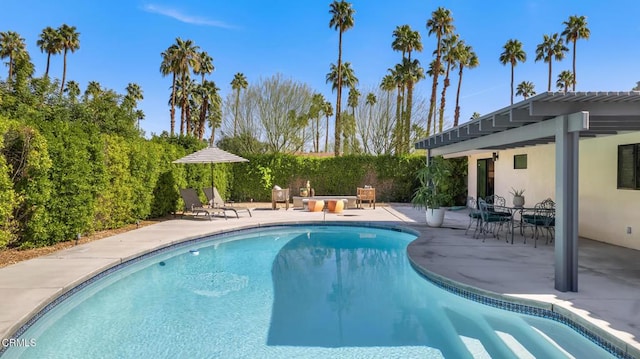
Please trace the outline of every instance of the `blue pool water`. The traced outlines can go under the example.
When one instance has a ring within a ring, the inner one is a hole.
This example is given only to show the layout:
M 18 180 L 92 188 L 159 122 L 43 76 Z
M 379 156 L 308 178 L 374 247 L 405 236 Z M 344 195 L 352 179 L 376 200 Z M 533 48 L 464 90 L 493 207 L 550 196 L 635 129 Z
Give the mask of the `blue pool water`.
M 186 245 L 143 259 L 91 284 L 58 305 L 25 331 L 20 338 L 35 339 L 37 345 L 29 347 L 10 347 L 2 358 L 401 358 L 566 358 L 611 358 L 607 352 L 566 326 L 550 320 L 504 311 L 467 300 L 438 288 L 417 274 L 407 261 L 406 246 L 416 237 L 407 233 L 367 227 L 325 226 L 293 226 L 247 231 Z

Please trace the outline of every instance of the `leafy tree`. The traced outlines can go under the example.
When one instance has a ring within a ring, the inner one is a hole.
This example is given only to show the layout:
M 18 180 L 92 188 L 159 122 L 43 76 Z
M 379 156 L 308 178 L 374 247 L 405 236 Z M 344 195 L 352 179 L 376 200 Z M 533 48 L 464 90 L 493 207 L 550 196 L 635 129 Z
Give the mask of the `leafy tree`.
M 570 50 L 564 45 L 564 41 L 557 32 L 551 35 L 544 35 L 543 42 L 537 45 L 535 62 L 542 60 L 548 63 L 548 87 L 547 91 L 551 91 L 552 73 L 552 64 L 553 60 L 560 61 L 564 58 L 564 53 Z
M 238 116 L 239 105 L 240 99 L 240 90 L 248 88 L 248 82 L 245 75 L 239 72 L 235 74 L 233 79 L 231 82 L 232 89 L 236 92 L 234 115 L 233 134 L 235 136 L 237 136 Z
M 500 62 L 504 65 L 509 64 L 511 65 L 511 105 L 513 105 L 514 89 L 514 69 L 518 62 L 526 62 L 526 54 L 522 47 L 522 43 L 519 41 L 514 39 L 510 39 L 503 47 L 504 50 L 501 54 L 499 58 Z
M 568 20 L 562 23 L 566 26 L 561 36 L 565 36 L 566 42 L 573 42 L 572 59 L 572 66 L 573 71 L 572 72 L 573 76 L 572 91 L 575 91 L 576 78 L 576 46 L 577 40 L 582 39 L 589 39 L 590 35 L 590 30 L 587 26 L 587 21 L 585 16 L 581 16 L 573 15 L 575 16 L 570 16 Z
M 640 81 L 638 81 L 637 83 L 636 81 L 636 86 L 631 90 L 633 91 L 640 91 Z
M 45 77 L 48 77 L 50 66 L 50 61 L 51 55 L 59 54 L 63 51 L 61 34 L 55 29 L 51 27 L 46 27 L 42 32 L 38 41 L 37 39 L 37 43 L 42 53 L 47 52 L 47 59 L 46 66 Z
M 458 126 L 460 113 L 459 99 L 460 95 L 460 91 L 462 82 L 463 72 L 464 68 L 468 68 L 471 69 L 476 67 L 480 64 L 477 56 L 472 47 L 465 44 L 464 41 L 460 41 L 456 49 L 458 61 L 459 74 L 458 85 L 456 95 L 456 101 L 454 118 L 454 122 L 453 127 Z
M 516 91 L 516 96 L 522 96 L 525 100 L 529 97 L 534 96 L 536 93 L 534 89 L 534 84 L 528 81 L 524 81 L 519 84 L 518 85 Z
M 336 111 L 335 124 L 335 133 L 334 137 L 335 141 L 335 155 L 338 156 L 341 154 L 340 136 L 342 131 L 340 118 L 341 114 L 341 99 L 343 84 L 342 48 L 342 39 L 343 33 L 354 26 L 354 20 L 353 16 L 355 12 L 352 7 L 351 4 L 343 0 L 335 0 L 330 6 L 330 13 L 332 16 L 328 26 L 338 31 L 339 35 L 339 46 L 337 66 L 337 73 L 336 77 L 337 83 L 334 89 L 337 89 Z
M 63 24 L 58 30 L 60 38 L 60 46 L 62 47 L 63 51 L 64 60 L 63 65 L 63 74 L 61 84 L 60 93 L 61 97 L 63 92 L 66 77 L 67 63 L 67 54 L 70 50 L 73 53 L 80 48 L 80 44 L 79 37 L 80 33 L 76 31 L 76 27 Z
M 433 63 L 433 70 L 431 74 L 433 79 L 429 111 L 427 122 L 427 135 L 431 134 L 430 133 L 431 122 L 435 115 L 438 78 L 442 70 L 441 59 L 442 55 L 441 46 L 442 37 L 455 31 L 455 27 L 453 24 L 453 19 L 450 10 L 440 7 L 433 12 L 430 19 L 425 23 L 428 30 L 428 35 L 436 34 L 436 48 L 434 52 L 436 57 Z

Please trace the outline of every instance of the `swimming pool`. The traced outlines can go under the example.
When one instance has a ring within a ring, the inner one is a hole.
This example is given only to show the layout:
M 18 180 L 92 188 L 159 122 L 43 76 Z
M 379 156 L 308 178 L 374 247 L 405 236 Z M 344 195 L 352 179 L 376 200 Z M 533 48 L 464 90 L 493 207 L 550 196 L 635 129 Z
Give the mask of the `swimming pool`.
M 151 357 L 288 358 L 350 357 L 387 358 L 543 357 L 548 358 L 578 357 L 613 357 L 604 350 L 566 326 L 550 320 L 501 310 L 470 301 L 440 289 L 417 274 L 407 261 L 406 246 L 416 237 L 409 233 L 369 227 L 331 226 L 281 226 L 264 229 L 248 230 L 183 244 L 142 258 L 87 285 L 50 310 L 21 334 L 20 339 L 35 339 L 36 346 L 9 348 L 2 357 L 37 358 Z

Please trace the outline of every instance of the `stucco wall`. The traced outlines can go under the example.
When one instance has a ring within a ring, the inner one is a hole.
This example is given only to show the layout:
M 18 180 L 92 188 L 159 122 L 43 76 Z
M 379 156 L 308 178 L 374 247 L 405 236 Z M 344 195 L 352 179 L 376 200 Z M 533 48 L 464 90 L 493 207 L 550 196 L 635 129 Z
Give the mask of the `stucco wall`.
M 584 139 L 580 141 L 579 206 L 579 234 L 583 237 L 640 250 L 640 190 L 617 190 L 617 152 L 619 144 L 640 143 L 640 131 L 629 134 L 602 137 L 593 139 Z M 499 158 L 495 163 L 495 193 L 506 198 L 508 203 L 512 202 L 511 188 L 525 189 L 526 207 L 548 198 L 555 199 L 555 143 L 527 148 L 499 151 Z M 475 196 L 476 192 L 477 159 L 491 158 L 491 151 L 487 153 L 469 156 L 469 195 Z M 513 156 L 519 154 L 527 154 L 528 169 L 513 169 Z M 632 233 L 627 235 L 627 227 L 632 227 Z

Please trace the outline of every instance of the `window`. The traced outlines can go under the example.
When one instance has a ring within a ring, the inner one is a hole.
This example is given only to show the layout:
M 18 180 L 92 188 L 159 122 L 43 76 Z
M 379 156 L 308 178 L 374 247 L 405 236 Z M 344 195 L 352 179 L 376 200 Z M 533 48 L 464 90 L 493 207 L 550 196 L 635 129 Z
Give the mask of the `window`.
M 514 155 L 514 169 L 526 169 L 527 167 L 527 154 L 523 154 L 519 155 Z
M 629 144 L 627 145 L 622 145 L 618 146 L 618 157 L 617 180 L 617 187 L 620 189 L 640 189 L 640 144 Z

